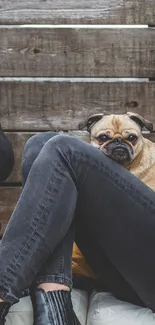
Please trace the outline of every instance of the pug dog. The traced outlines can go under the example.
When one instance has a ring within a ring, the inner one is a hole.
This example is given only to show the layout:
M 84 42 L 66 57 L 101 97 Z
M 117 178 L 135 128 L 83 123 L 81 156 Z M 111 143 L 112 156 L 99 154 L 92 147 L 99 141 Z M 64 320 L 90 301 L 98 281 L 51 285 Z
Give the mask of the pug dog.
M 130 112 L 125 113 L 127 114 L 113 114 L 109 115 L 99 114 L 95 114 L 91 116 L 86 120 L 79 124 L 79 129 L 87 128 L 87 130 L 90 134 L 90 143 L 101 151 L 110 158 L 114 160 L 132 173 L 147 185 L 155 191 L 155 144 L 149 140 L 143 137 L 142 130 L 144 127 L 151 132 L 153 129 L 153 124 L 141 116 L 137 114 Z

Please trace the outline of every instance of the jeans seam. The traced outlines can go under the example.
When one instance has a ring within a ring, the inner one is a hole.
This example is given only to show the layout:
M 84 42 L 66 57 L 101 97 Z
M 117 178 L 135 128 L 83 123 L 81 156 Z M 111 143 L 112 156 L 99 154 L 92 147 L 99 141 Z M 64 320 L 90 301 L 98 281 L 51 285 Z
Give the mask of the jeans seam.
M 53 275 L 52 273 L 49 275 L 40 276 L 35 280 L 36 284 L 38 284 L 50 282 L 52 281 L 54 284 L 54 282 L 56 283 L 60 283 L 69 285 L 69 287 L 72 287 L 72 280 L 63 274 L 58 274 L 54 273 Z
M 63 265 L 64 259 L 62 255 L 61 254 L 60 261 L 60 273 L 62 273 L 63 269 Z

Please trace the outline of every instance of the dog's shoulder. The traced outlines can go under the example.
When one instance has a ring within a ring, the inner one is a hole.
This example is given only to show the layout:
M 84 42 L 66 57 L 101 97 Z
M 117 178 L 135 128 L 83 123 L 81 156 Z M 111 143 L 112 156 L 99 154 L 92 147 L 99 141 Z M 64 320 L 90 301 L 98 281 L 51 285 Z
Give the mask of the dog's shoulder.
M 147 160 L 151 165 L 155 160 L 155 143 L 150 140 L 146 138 L 144 138 L 143 141 L 144 141 L 143 152 L 143 158 L 146 159 L 147 159 Z
M 147 185 L 154 190 L 155 190 L 155 143 L 154 143 L 148 139 L 144 138 L 144 144 L 143 149 L 141 153 L 137 158 L 134 164 L 131 164 L 129 171 L 139 178 Z

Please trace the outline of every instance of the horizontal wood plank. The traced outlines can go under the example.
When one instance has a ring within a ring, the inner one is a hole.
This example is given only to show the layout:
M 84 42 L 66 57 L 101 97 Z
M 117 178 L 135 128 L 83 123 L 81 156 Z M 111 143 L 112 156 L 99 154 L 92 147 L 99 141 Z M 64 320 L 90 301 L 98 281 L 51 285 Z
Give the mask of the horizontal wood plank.
M 15 163 L 13 171 L 10 176 L 7 180 L 6 183 L 21 183 L 22 179 L 21 178 L 21 163 L 24 146 L 27 140 L 36 133 L 34 132 L 6 132 L 7 137 L 8 137 L 11 142 L 13 146 L 14 153 L 15 159 Z M 87 142 L 90 142 L 89 135 L 89 133 L 85 131 L 71 131 L 67 133 L 64 133 L 78 138 L 83 140 Z M 145 134 L 144 136 L 151 140 L 151 141 L 155 142 L 155 133 L 151 134 Z
M 25 133 L 19 132 L 6 132 L 6 135 L 12 144 L 13 145 L 14 157 L 15 161 L 14 162 L 14 167 L 12 172 L 6 182 L 13 183 L 21 183 L 22 179 L 21 178 L 21 168 L 22 156 L 24 148 L 24 146 L 27 140 L 36 133 L 32 132 L 23 132 Z
M 149 24 L 155 22 L 155 4 L 154 0 L 109 0 L 82 0 L 78 1 L 72 0 L 48 0 L 44 1 L 40 0 L 32 0 L 22 1 L 18 0 L 14 1 L 10 0 L 0 0 L 0 23 L 4 24 L 30 23 L 67 24 L 65 23 L 80 24 L 86 23 L 93 24 Z
M 21 192 L 21 188 L 19 187 L 5 187 L 7 188 L 0 187 L 0 235 L 2 235 L 10 218 L 12 212 L 17 202 Z
M 155 127 L 155 116 L 154 112 L 155 106 L 155 82 L 80 82 L 72 82 L 68 81 L 56 82 L 47 81 L 42 82 L 32 81 L 10 81 L 0 80 L 0 120 L 4 129 L 11 130 L 33 131 L 56 130 L 74 130 L 78 129 L 78 124 L 85 118 L 94 113 L 102 112 L 109 113 L 124 113 L 127 111 L 137 112 L 147 118 L 151 119 Z
M 0 28 L 0 76 L 31 77 L 146 77 L 155 78 L 155 62 L 154 58 L 155 46 L 155 29 L 118 29 L 56 28 L 8 28 Z

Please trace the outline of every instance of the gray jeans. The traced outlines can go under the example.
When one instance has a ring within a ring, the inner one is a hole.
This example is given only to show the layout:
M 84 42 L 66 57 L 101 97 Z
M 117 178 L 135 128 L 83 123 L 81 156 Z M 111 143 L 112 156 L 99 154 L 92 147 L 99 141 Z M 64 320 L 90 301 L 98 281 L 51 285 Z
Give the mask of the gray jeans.
M 155 261 L 154 257 L 155 239 L 155 193 L 139 180 L 122 167 L 107 157 L 97 149 L 78 139 L 63 135 L 58 135 L 54 137 L 52 133 L 44 133 L 31 138 L 26 145 L 23 161 L 23 176 L 27 179 L 22 193 L 3 237 L 0 248 L 0 297 L 12 303 L 18 301 L 23 290 L 33 284 L 52 281 L 72 285 L 71 259 L 72 255 L 72 247 L 75 233 L 75 241 L 105 288 L 119 298 L 148 307 L 155 311 Z M 34 153 L 34 163 L 28 159 Z

